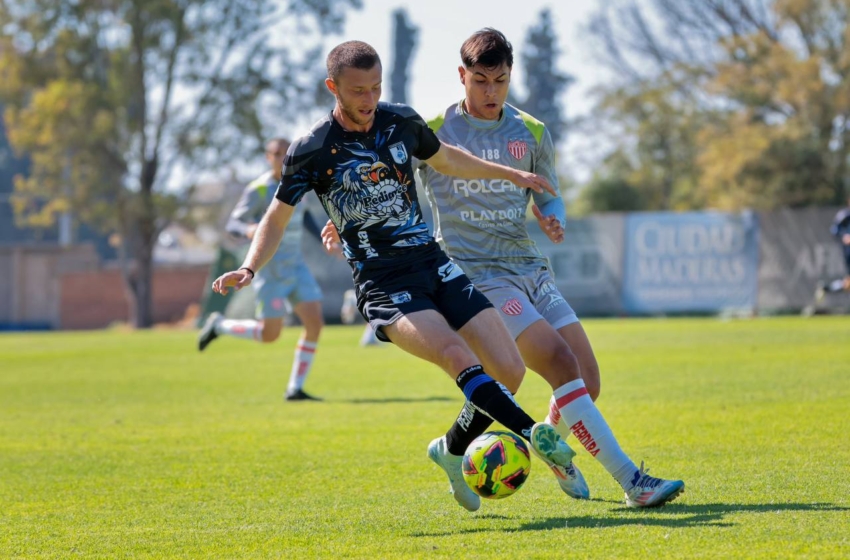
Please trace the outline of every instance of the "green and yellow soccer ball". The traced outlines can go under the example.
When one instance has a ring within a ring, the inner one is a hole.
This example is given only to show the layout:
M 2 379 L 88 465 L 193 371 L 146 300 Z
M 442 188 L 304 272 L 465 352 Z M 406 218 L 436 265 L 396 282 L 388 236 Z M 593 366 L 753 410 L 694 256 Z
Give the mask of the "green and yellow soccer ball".
M 472 490 L 483 498 L 500 499 L 514 494 L 523 484 L 529 475 L 531 463 L 528 446 L 520 437 L 512 433 L 503 431 L 483 433 L 470 444 L 463 458 L 462 468 L 465 481 Z

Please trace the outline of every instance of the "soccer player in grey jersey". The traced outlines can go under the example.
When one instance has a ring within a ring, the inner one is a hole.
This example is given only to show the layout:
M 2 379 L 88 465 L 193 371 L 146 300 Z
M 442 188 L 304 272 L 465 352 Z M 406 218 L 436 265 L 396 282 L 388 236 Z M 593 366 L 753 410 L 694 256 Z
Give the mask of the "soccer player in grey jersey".
M 284 316 L 293 311 L 303 326 L 303 332 L 296 345 L 289 380 L 284 397 L 288 401 L 321 400 L 304 391 L 303 387 L 311 370 L 321 331 L 324 325 L 321 306 L 322 292 L 304 260 L 302 249 L 303 232 L 307 231 L 319 238 L 319 228 L 303 204 L 296 212 L 284 238 L 267 267 L 258 273 L 253 286 L 256 299 L 256 319 L 227 319 L 217 312 L 210 315 L 199 334 L 198 349 L 204 351 L 211 342 L 220 336 L 228 336 L 268 343 L 274 342 L 281 334 Z M 235 237 L 251 241 L 262 217 L 272 200 L 281 177 L 284 158 L 291 142 L 281 138 L 276 138 L 267 142 L 265 149 L 266 159 L 271 169 L 246 186 L 227 223 L 226 230 Z
M 547 380 L 554 390 L 548 420 L 565 436 L 571 432 L 623 487 L 629 507 L 649 507 L 661 505 L 677 497 L 684 489 L 684 482 L 651 477 L 624 453 L 594 402 L 600 388 L 598 367 L 589 342 L 572 308 L 559 292 L 549 272 L 549 264 L 526 233 L 525 210 L 532 195 L 535 203 L 533 210 L 541 228 L 553 242 L 560 243 L 564 237 L 565 208 L 560 197 L 550 193 L 529 193 L 506 180 L 468 179 L 445 174 L 424 162 L 419 171 L 434 215 L 437 238 L 450 256 L 494 305 L 513 336 L 526 365 Z M 461 47 L 460 77 L 467 97 L 428 123 L 440 140 L 482 158 L 547 177 L 551 184 L 557 184 L 553 143 L 544 123 L 506 103 L 513 57 L 510 43 L 497 30 L 485 29 L 472 35 Z M 469 443 L 488 428 L 492 421 L 467 403 L 447 435 L 431 442 L 427 455 L 447 472 L 455 499 L 470 512 L 480 508 L 480 499 L 463 482 L 460 473 L 462 456 Z M 589 498 L 589 491 L 580 472 L 572 464 L 565 468 L 549 463 L 563 491 L 574 498 Z M 326 245 L 333 242 L 333 233 L 327 225 L 323 233 Z M 484 368 L 496 371 L 485 357 Z

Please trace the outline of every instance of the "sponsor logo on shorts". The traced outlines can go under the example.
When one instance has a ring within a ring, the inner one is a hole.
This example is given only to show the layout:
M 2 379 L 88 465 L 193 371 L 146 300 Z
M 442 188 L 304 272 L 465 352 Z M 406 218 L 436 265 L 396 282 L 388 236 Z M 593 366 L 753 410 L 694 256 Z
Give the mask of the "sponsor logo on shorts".
M 462 269 L 453 262 L 449 262 L 438 268 L 438 272 L 443 282 L 447 282 L 452 280 L 463 274 Z
M 507 315 L 513 316 L 517 316 L 521 314 L 523 310 L 522 304 L 516 298 L 512 298 L 502 305 L 501 310 Z
M 408 291 L 399 292 L 392 294 L 389 296 L 392 302 L 396 305 L 406 303 L 412 301 L 412 297 Z
M 469 284 L 462 289 L 463 293 L 468 291 L 468 299 L 471 299 L 471 297 L 475 288 L 473 284 Z
M 283 309 L 284 307 L 284 302 L 282 298 L 274 298 L 271 302 L 271 306 L 273 309 L 278 311 Z
M 566 301 L 563 297 L 558 294 L 551 293 L 548 294 L 549 302 L 545 307 L 543 311 L 545 313 L 553 309 L 558 306 L 566 303 Z

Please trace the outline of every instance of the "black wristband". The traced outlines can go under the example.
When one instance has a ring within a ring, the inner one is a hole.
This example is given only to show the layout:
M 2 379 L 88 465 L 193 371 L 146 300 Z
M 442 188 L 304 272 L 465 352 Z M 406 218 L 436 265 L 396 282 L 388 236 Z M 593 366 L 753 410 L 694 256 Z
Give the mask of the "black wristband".
M 251 274 L 251 278 L 253 279 L 255 275 L 254 271 L 251 269 L 247 267 L 241 267 L 237 270 L 246 270 Z

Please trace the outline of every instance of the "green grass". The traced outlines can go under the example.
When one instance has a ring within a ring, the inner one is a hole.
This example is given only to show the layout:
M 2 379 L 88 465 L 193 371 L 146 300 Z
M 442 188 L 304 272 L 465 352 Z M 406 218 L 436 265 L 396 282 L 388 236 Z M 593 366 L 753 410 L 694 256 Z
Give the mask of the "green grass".
M 577 458 L 595 498 L 588 502 L 570 501 L 536 459 L 526 486 L 509 500 L 487 501 L 476 514 L 465 513 L 449 496 L 443 473 L 424 456 L 429 441 L 446 430 L 462 405 L 462 395 L 440 371 L 391 347 L 357 348 L 361 328 L 335 327 L 326 330 L 307 389 L 327 398 L 324 403 L 286 403 L 281 400 L 297 330 L 288 330 L 276 345 L 261 346 L 232 338 L 216 341 L 203 355 L 195 352 L 193 332 L 7 334 L 0 336 L 0 558 L 517 558 L 834 558 L 850 556 L 850 320 L 841 316 L 721 322 L 711 319 L 585 321 L 602 369 L 603 389 L 599 404 L 626 451 L 638 462 L 645 459 L 656 476 L 684 478 L 687 492 L 667 508 L 645 511 L 626 510 L 617 484 L 582 450 Z M 530 372 L 518 398 L 533 416 L 544 417 L 550 392 L 540 379 Z

